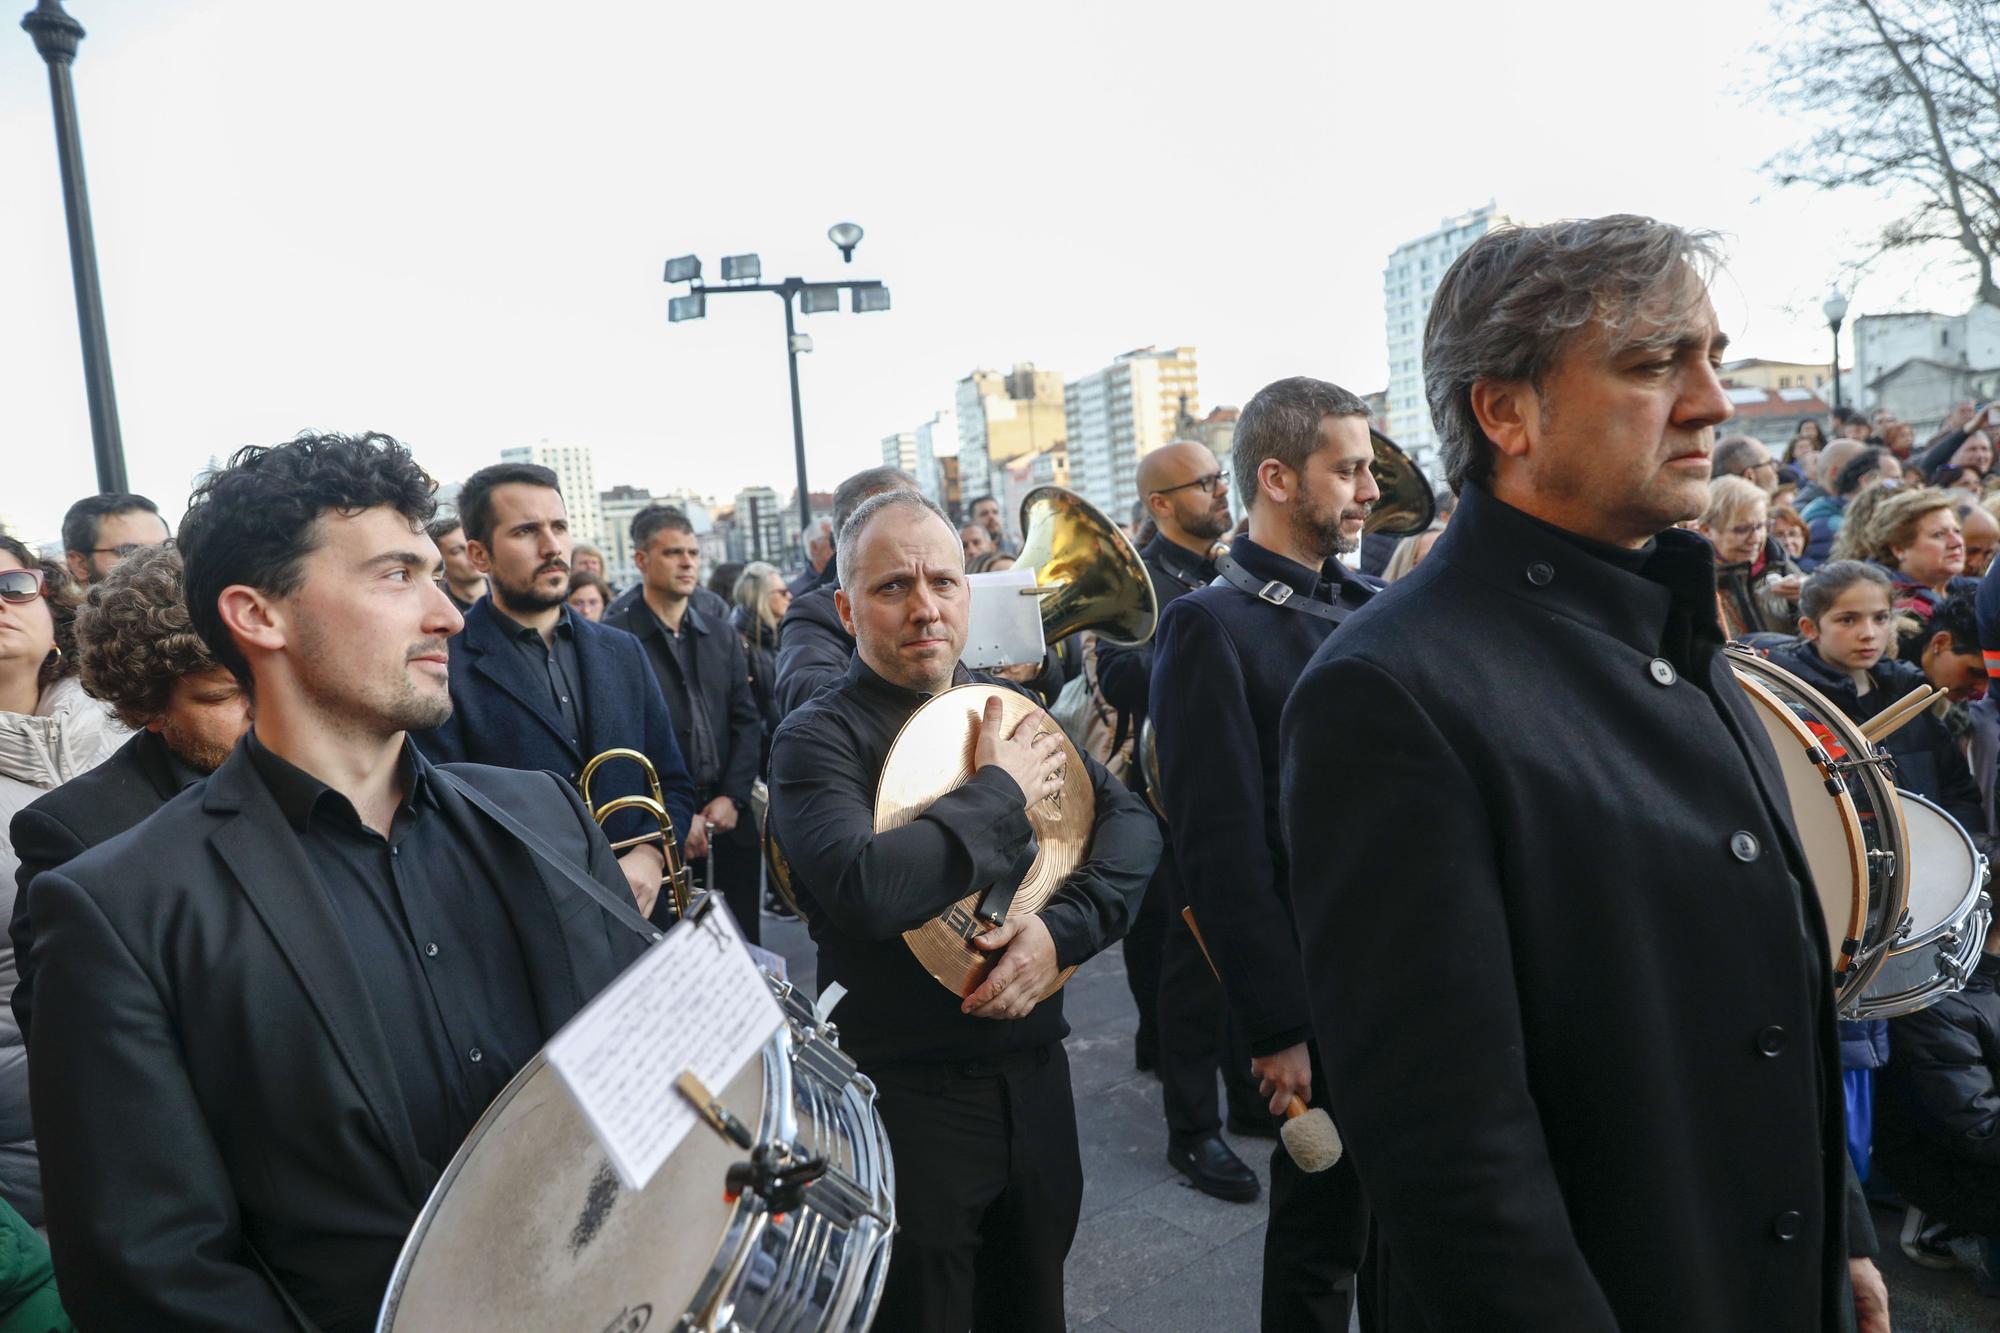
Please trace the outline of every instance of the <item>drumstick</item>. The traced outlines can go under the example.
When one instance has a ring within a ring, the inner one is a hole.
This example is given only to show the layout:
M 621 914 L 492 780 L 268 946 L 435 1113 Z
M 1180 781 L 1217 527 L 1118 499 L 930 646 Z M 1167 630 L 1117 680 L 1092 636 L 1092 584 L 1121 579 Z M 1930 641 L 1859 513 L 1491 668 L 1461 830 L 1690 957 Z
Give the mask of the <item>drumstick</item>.
M 1286 1123 L 1281 1130 L 1281 1140 L 1296 1164 L 1306 1173 L 1316 1173 L 1335 1166 L 1344 1149 L 1327 1112 L 1319 1108 L 1308 1108 L 1298 1096 L 1292 1095 L 1286 1109 Z M 1190 906 L 1183 906 L 1182 916 L 1218 983 L 1221 979 Z
M 1870 743 L 1878 743 L 1910 721 L 1947 691 L 1926 683 L 1914 689 L 1875 717 L 1859 727 L 1861 733 Z

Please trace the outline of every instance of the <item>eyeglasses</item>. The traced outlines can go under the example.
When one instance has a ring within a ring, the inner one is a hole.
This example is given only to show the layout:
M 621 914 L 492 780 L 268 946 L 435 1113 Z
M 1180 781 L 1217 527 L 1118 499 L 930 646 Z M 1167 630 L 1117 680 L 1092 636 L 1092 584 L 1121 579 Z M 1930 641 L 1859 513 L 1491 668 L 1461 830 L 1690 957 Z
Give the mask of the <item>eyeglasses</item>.
M 1735 526 L 1724 530 L 1726 535 L 1740 541 L 1749 539 L 1768 530 L 1771 525 L 1767 522 L 1755 523 Z
M 0 601 L 16 605 L 27 604 L 44 595 L 46 586 L 46 577 L 42 570 L 15 569 L 0 572 Z
M 1193 480 L 1151 492 L 1151 494 L 1164 495 L 1192 487 L 1199 487 L 1204 493 L 1212 496 L 1224 475 L 1218 471 L 1197 478 Z
M 91 548 L 90 554 L 114 554 L 119 560 L 124 560 L 141 551 L 151 549 L 155 546 L 163 546 L 170 547 L 174 545 L 174 540 L 170 538 L 160 543 L 125 543 L 111 548 Z

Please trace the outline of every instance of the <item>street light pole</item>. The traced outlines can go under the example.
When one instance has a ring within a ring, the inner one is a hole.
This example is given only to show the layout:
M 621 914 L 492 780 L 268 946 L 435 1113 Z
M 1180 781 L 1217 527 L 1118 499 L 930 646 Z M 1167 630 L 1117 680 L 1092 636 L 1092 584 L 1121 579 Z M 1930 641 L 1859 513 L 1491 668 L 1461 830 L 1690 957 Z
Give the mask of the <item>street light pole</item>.
M 122 447 L 84 171 L 80 135 L 70 70 L 85 28 L 62 9 L 59 0 L 40 0 L 37 8 L 23 17 L 21 27 L 31 35 L 37 50 L 48 65 L 55 126 L 99 491 L 122 492 L 129 490 Z
M 779 296 L 784 307 L 798 511 L 801 528 L 809 526 L 812 516 L 806 466 L 798 356 L 812 347 L 810 337 L 797 331 L 794 304 L 797 300 L 806 315 L 839 309 L 839 292 L 848 291 L 853 313 L 877 312 L 890 309 L 889 291 L 880 280 L 845 280 L 812 284 L 794 275 L 776 283 L 761 283 L 761 260 L 755 253 L 724 257 L 721 270 L 722 285 L 705 285 L 699 258 L 690 254 L 666 261 L 665 282 L 690 284 L 687 293 L 669 300 L 669 322 L 704 318 L 708 296 L 746 292 L 769 292 Z M 848 264 L 864 233 L 860 226 L 844 221 L 829 229 L 828 237 Z
M 1848 299 L 1836 286 L 1830 290 L 1822 306 L 1823 313 L 1826 317 L 1832 334 L 1834 408 L 1837 412 L 1842 406 L 1840 367 L 1839 332 L 1850 304 Z
M 798 361 L 799 343 L 795 328 L 793 299 L 802 284 L 798 278 L 787 278 L 779 293 L 784 305 L 792 421 L 795 451 L 795 469 L 800 527 L 802 531 L 811 524 L 811 506 L 808 488 Z

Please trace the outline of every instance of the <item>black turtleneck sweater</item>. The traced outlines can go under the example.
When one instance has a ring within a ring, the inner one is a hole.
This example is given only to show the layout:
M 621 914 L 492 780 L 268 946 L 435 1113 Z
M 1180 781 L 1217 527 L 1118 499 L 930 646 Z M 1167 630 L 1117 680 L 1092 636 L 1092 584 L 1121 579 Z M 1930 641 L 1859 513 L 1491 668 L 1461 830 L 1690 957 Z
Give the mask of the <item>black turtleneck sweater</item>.
M 864 1068 L 899 1062 L 972 1061 L 1044 1045 L 1067 1034 L 1060 991 L 1021 1020 L 1000 1021 L 964 1015 L 956 998 L 922 968 L 900 935 L 1007 873 L 1032 836 L 1020 788 L 1002 768 L 985 766 L 902 828 L 876 834 L 873 813 L 882 766 L 904 723 L 931 696 L 891 684 L 855 655 L 842 678 L 788 716 L 773 738 L 771 829 L 791 864 L 798 897 L 817 947 L 819 987 L 842 983 L 849 992 L 834 1014 L 845 1050 Z M 1094 761 L 1085 758 L 1096 797 L 1095 821 L 1088 858 L 1040 911 L 1063 967 L 1080 963 L 1122 935 L 1159 855 L 1159 835 L 1150 810 Z M 954 683 L 1002 683 L 960 669 Z

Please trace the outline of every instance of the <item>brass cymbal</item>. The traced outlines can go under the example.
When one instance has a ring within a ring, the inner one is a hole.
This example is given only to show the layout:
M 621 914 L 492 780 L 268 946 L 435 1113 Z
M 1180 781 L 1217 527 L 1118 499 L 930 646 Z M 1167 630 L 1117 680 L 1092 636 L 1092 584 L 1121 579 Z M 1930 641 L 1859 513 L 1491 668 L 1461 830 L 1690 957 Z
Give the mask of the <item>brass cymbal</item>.
M 933 802 L 973 776 L 973 752 L 987 699 L 998 697 L 1002 705 L 1002 726 L 1010 729 L 1038 709 L 1036 703 L 1015 691 L 994 685 L 972 684 L 952 688 L 927 701 L 905 722 L 883 765 L 875 810 L 875 832 L 884 833 L 912 822 Z M 1051 719 L 1045 724 L 1057 737 L 1067 759 L 1061 790 L 1026 810 L 1038 845 L 1037 855 L 1013 899 L 1009 916 L 1038 912 L 1086 856 L 1094 820 L 1094 792 L 1083 760 L 1059 727 Z M 971 947 L 969 938 L 990 928 L 975 916 L 985 885 L 937 917 L 902 936 L 924 969 L 951 993 L 963 997 L 981 985 L 995 958 Z M 1076 969 L 1064 969 L 1041 999 L 1060 988 Z

